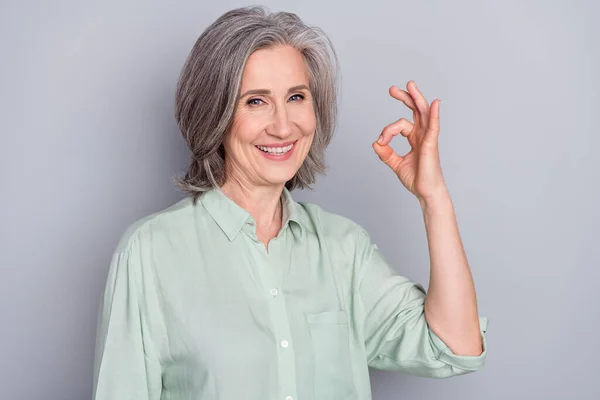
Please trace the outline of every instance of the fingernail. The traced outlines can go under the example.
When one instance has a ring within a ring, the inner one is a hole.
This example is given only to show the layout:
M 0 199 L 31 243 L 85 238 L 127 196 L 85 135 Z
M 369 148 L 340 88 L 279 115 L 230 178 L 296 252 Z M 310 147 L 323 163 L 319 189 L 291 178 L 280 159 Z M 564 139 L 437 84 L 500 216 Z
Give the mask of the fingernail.
M 377 142 L 381 144 L 383 143 L 383 135 L 381 134 L 378 139 Z

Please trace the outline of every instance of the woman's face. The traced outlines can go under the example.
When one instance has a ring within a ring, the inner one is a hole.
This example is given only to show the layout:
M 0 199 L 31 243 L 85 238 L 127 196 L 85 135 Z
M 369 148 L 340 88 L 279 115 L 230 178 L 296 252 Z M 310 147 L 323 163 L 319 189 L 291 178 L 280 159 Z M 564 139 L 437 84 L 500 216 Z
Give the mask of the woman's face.
M 248 59 L 243 73 L 240 96 L 235 113 L 233 125 L 225 141 L 225 153 L 228 177 L 238 180 L 245 185 L 272 186 L 283 185 L 293 178 L 305 159 L 312 143 L 316 127 L 316 118 L 313 106 L 313 101 L 309 87 L 309 79 L 302 55 L 295 49 L 285 46 L 279 46 L 274 48 L 255 51 Z

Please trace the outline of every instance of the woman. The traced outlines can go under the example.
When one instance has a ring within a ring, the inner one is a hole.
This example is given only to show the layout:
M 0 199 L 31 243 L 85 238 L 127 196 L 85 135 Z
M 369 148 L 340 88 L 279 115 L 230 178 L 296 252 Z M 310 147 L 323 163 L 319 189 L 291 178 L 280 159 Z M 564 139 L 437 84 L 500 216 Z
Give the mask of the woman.
M 484 335 L 487 319 L 478 317 L 475 291 L 438 158 L 439 100 L 429 105 L 412 81 L 406 91 L 393 87 L 389 93 L 414 111 L 414 124 L 403 118 L 386 127 L 372 149 L 398 175 L 400 182 L 418 198 L 424 214 L 431 261 L 431 280 L 427 297 L 422 286 L 394 273 L 360 225 L 312 204 L 294 202 L 291 190 L 308 187 L 324 169 L 323 156 L 335 126 L 337 59 L 328 39 L 319 29 L 307 27 L 292 13 L 274 13 L 255 7 L 227 11 L 200 36 L 184 66 L 177 90 L 176 117 L 193 155 L 187 174 L 178 183 L 190 196 L 167 209 L 136 222 L 124 234 L 113 257 L 100 313 L 93 397 L 98 400 L 139 399 L 300 399 L 370 399 L 368 366 L 439 378 L 468 373 L 482 368 L 486 352 Z M 413 149 L 401 158 L 388 144 L 399 133 L 406 137 Z

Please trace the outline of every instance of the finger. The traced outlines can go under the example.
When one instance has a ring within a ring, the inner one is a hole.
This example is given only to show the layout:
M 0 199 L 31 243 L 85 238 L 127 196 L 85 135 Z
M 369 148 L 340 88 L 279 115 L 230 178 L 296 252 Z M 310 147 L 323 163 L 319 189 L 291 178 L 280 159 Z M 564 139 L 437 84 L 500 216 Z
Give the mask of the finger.
M 395 86 L 391 86 L 389 90 L 390 95 L 398 100 L 402 101 L 404 104 L 414 112 L 418 112 L 417 108 L 410 94 L 407 92 Z
M 404 157 L 400 156 L 389 146 L 385 145 L 381 145 L 377 142 L 373 142 L 373 148 L 376 153 L 381 161 L 382 161 L 387 165 L 393 170 L 396 171 L 398 168 Z
M 432 103 L 431 107 L 429 123 L 429 129 L 428 133 L 429 139 L 433 140 L 437 140 L 439 136 L 440 128 L 440 108 L 441 102 L 439 99 L 435 99 Z
M 382 145 L 387 145 L 396 135 L 400 134 L 405 137 L 408 137 L 411 133 L 413 129 L 413 125 L 408 119 L 402 118 L 388 125 L 383 129 L 381 134 L 377 142 Z
M 422 121 L 427 124 L 429 120 L 429 114 L 430 110 L 428 102 L 418 88 L 414 81 L 409 81 L 407 84 L 407 89 L 413 100 L 417 108 L 420 115 L 420 121 Z

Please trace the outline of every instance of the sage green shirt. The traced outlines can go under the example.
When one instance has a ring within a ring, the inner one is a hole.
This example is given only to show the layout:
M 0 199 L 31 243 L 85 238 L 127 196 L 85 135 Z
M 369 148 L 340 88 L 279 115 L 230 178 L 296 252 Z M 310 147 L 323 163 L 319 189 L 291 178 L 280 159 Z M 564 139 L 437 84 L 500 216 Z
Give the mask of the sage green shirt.
M 478 356 L 456 356 L 428 326 L 424 314 L 425 289 L 397 273 L 388 264 L 365 230 L 347 218 L 327 212 L 313 204 L 295 202 L 286 189 L 282 196 L 284 211 L 282 228 L 267 248 L 257 239 L 253 217 L 216 188 L 204 194 L 196 204 L 189 198 L 132 224 L 124 234 L 113 256 L 99 314 L 94 383 L 94 400 L 152 399 L 173 400 L 195 399 L 206 400 L 363 400 L 371 398 L 369 367 L 443 379 L 481 369 L 488 349 L 484 338 L 488 319 L 479 317 L 485 352 Z

